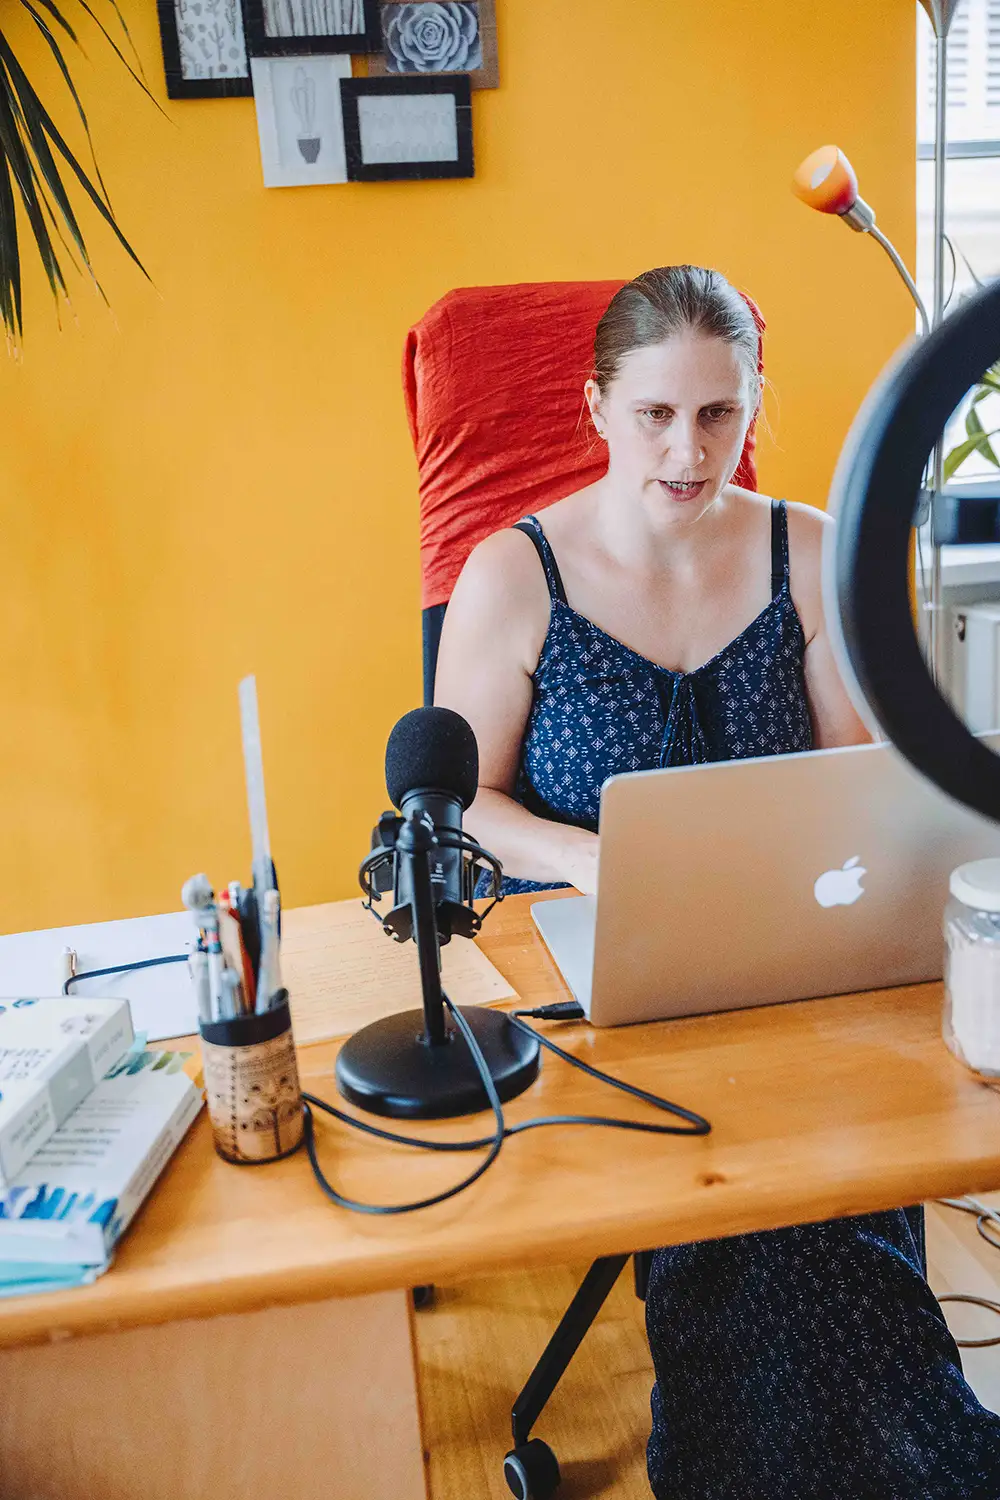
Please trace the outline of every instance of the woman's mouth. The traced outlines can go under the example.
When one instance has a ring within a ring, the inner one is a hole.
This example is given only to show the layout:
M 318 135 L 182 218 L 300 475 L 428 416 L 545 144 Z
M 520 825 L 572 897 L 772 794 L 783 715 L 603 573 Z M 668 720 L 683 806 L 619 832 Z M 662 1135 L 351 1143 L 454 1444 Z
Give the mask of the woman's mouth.
M 684 501 L 696 498 L 706 486 L 708 480 L 694 481 L 670 481 L 661 479 L 658 482 L 662 490 L 673 499 Z

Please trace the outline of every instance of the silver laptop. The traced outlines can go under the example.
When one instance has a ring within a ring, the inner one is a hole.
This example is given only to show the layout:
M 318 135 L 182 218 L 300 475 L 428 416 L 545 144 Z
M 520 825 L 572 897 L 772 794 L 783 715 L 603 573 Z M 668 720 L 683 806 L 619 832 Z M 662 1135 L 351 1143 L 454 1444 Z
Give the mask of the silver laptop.
M 573 994 L 594 1025 L 607 1026 L 761 1005 L 941 978 L 943 965 L 942 921 L 950 870 L 966 860 L 1000 855 L 1000 826 L 962 808 L 911 769 L 889 744 L 881 744 L 628 774 L 611 778 L 602 790 L 598 895 L 535 902 L 531 915 Z M 1000 733 L 981 737 L 996 751 L 1000 748 Z

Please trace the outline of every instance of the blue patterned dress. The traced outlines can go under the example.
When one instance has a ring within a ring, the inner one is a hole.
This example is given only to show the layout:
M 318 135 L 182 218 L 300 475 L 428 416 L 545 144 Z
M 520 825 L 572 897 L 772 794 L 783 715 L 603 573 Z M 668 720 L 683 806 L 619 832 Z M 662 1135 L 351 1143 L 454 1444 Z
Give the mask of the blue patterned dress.
M 958 1351 L 925 1279 L 922 1209 L 910 1208 L 658 1250 L 654 1255 L 646 1304 L 647 1331 L 655 1369 L 647 1471 L 656 1500 L 1000 1500 L 1000 1418 L 982 1408 L 963 1379 Z M 789 588 L 787 521 L 784 503 L 772 505 L 771 600 L 761 614 L 716 656 L 690 674 L 658 667 L 569 607 L 554 554 L 536 517 L 518 523 L 538 549 L 551 595 L 550 623 L 538 663 L 515 795 L 530 811 L 544 818 L 597 830 L 602 783 L 617 772 L 808 750 L 813 735 L 803 676 L 804 636 Z M 505 878 L 505 893 L 545 889 L 536 882 Z

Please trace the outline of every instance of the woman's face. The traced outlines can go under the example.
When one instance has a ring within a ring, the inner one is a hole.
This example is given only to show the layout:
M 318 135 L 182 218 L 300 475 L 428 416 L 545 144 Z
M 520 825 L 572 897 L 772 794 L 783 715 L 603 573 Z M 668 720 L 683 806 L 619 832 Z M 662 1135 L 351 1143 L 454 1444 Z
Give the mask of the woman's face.
M 609 472 L 618 488 L 650 501 L 669 517 L 696 519 L 720 496 L 739 463 L 749 423 L 755 412 L 745 365 L 733 344 L 689 330 L 664 342 L 633 351 L 623 358 L 617 375 L 603 396 L 593 381 L 587 384 L 586 394 L 598 432 L 608 441 Z

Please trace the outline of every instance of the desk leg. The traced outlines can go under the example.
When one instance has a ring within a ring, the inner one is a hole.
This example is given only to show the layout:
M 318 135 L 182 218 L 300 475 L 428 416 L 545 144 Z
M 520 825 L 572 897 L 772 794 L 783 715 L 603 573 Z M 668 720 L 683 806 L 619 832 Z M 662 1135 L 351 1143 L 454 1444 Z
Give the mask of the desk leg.
M 0 1495 L 7 1500 L 247 1500 L 248 1496 L 280 1496 L 282 1500 L 314 1500 L 325 1494 L 340 1500 L 422 1500 L 426 1495 L 408 1293 L 400 1291 L 76 1338 L 60 1343 L 0 1351 Z

